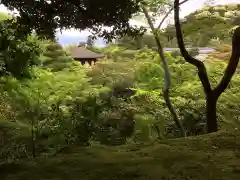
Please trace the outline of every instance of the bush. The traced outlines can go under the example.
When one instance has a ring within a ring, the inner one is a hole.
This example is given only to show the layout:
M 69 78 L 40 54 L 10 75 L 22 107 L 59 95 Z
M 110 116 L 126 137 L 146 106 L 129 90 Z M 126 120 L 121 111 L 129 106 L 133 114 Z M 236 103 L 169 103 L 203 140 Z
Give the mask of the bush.
M 61 45 L 56 42 L 53 42 L 49 41 L 51 42 L 46 42 L 45 49 L 45 50 L 42 57 L 42 66 L 45 68 L 49 68 L 53 71 L 60 71 L 67 68 L 71 67 L 73 64 L 74 59 L 67 54 L 61 46 Z
M 12 75 L 17 78 L 20 79 L 24 77 L 30 77 L 29 68 L 31 66 L 36 65 L 40 63 L 40 61 L 39 57 L 42 50 L 41 42 L 39 41 L 37 37 L 30 35 L 23 34 L 19 29 L 20 28 L 18 24 L 16 23 L 14 19 L 10 19 L 8 20 L 0 21 L 0 39 L 1 43 L 0 52 L 0 76 L 8 75 Z

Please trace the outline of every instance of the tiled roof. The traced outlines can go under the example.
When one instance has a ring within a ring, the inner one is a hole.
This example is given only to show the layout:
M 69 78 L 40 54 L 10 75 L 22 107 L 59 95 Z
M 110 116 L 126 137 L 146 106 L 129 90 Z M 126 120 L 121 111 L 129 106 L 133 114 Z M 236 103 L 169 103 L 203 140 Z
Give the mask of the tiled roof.
M 98 54 L 87 49 L 83 47 L 73 47 L 72 49 L 71 47 L 70 54 L 73 58 L 86 59 L 90 59 L 101 58 L 105 56 L 102 54 Z

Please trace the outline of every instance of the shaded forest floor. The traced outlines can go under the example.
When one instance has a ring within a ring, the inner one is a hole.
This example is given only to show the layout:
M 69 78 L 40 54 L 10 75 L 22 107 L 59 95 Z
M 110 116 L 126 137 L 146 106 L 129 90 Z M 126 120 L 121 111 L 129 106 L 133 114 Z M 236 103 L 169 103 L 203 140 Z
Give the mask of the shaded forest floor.
M 237 131 L 229 133 L 225 132 L 220 132 L 213 134 L 181 139 L 170 140 L 152 144 L 144 145 L 132 145 L 117 147 L 111 147 L 95 146 L 87 148 L 73 148 L 62 154 L 52 157 L 45 157 L 37 158 L 35 162 L 31 161 L 27 161 L 17 164 L 0 166 L 0 179 L 3 180 L 235 180 L 240 179 L 240 132 Z

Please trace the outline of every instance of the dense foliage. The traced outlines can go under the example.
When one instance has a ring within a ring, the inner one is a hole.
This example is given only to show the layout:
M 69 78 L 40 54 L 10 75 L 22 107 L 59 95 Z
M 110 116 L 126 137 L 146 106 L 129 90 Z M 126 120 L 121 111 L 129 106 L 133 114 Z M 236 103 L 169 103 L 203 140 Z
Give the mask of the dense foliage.
M 2 20 L 0 20 L 0 42 L 1 40 L 0 49 L 0 74 L 1 76 L 5 75 L 10 74 L 18 78 L 29 76 L 28 67 L 35 65 L 39 63 L 39 56 L 41 52 L 42 48 L 39 42 L 37 37 L 31 35 L 27 35 L 20 30 L 20 25 L 17 24 L 15 20 L 12 19 L 5 15 L 0 15 Z
M 42 61 L 42 66 L 45 68 L 49 68 L 53 71 L 58 71 L 71 66 L 72 64 L 73 66 L 73 58 L 72 58 L 65 52 L 60 44 L 56 42 L 46 42 L 46 44 L 44 44 L 45 48 L 44 54 L 43 52 L 41 59 Z
M 99 62 L 91 69 L 86 69 L 77 62 L 66 68 L 53 72 L 49 69 L 41 69 L 41 66 L 31 70 L 34 79 L 29 80 L 19 81 L 11 77 L 3 77 L 1 92 L 3 99 L 1 105 L 9 108 L 2 110 L 2 122 L 4 127 L 18 128 L 13 132 L 19 135 L 12 136 L 13 131 L 7 130 L 5 136 L 9 138 L 10 145 L 4 141 L 6 148 L 2 153 L 2 157 L 6 157 L 6 153 L 11 153 L 8 148 L 20 148 L 18 143 L 21 143 L 21 147 L 18 151 L 24 150 L 22 155 L 28 151 L 32 152 L 32 147 L 26 142 L 24 149 L 22 141 L 18 142 L 16 138 L 24 138 L 27 142 L 32 141 L 36 147 L 37 154 L 52 151 L 57 151 L 68 145 L 73 144 L 87 145 L 92 141 L 98 141 L 102 144 L 114 145 L 126 143 L 126 139 L 136 142 L 147 141 L 157 139 L 162 139 L 180 136 L 178 129 L 172 121 L 169 113 L 161 96 L 161 91 L 163 84 L 163 70 L 159 63 L 160 61 L 157 53 L 147 48 L 136 51 L 129 52 L 116 46 L 109 46 L 111 47 L 97 50 L 105 53 L 107 57 Z M 178 113 L 182 120 L 188 135 L 195 135 L 205 133 L 204 100 L 204 95 L 199 81 L 196 76 L 196 72 L 192 66 L 188 64 L 179 56 L 174 58 L 170 54 L 166 54 L 171 69 L 173 85 L 171 96 Z M 224 94 L 219 103 L 218 110 L 222 129 L 239 127 L 239 115 L 237 99 L 238 93 L 237 88 L 239 84 L 239 74 L 236 75 L 231 84 L 231 88 Z M 217 82 L 226 64 L 212 59 L 207 65 L 210 76 L 213 84 Z M 33 129 L 34 138 L 30 135 Z M 16 141 L 16 144 L 11 144 Z
M 224 43 L 231 43 L 231 28 L 235 18 L 239 17 L 240 5 L 230 4 L 223 6 L 224 5 L 205 7 L 192 13 L 185 17 L 184 21 L 182 23 L 183 34 L 187 45 L 196 47 L 197 46 L 204 47 L 209 46 L 212 40 L 218 40 Z M 175 27 L 173 25 L 169 25 L 165 30 L 165 34 L 169 40 L 169 45 L 172 46 L 176 45 L 175 31 Z
M 212 155 L 205 154 L 205 150 L 211 149 L 211 153 L 215 153 L 215 147 L 220 148 L 217 139 L 228 148 L 227 141 L 213 135 L 210 143 L 201 136 L 193 140 L 189 139 L 188 150 L 180 140 L 166 141 L 170 139 L 180 138 L 181 133 L 173 120 L 164 100 L 162 90 L 164 83 L 164 71 L 152 36 L 148 35 L 132 40 L 127 36 L 119 40 L 117 44 L 102 48 L 96 48 L 92 46 L 91 36 L 88 38 L 89 49 L 96 52 L 102 53 L 106 56 L 90 68 L 83 66 L 68 55 L 68 49 L 75 45 L 63 48 L 55 40 L 43 39 L 36 35 L 24 33 L 19 23 L 25 21 L 17 21 L 4 15 L 0 15 L 0 41 L 3 42 L 0 49 L 1 61 L 0 92 L 0 171 L 10 162 L 38 157 L 42 158 L 60 154 L 74 148 L 91 156 L 91 148 L 86 151 L 85 146 L 95 146 L 99 144 L 109 150 L 111 146 L 115 146 L 127 144 L 131 147 L 129 151 L 135 151 L 139 144 L 154 142 L 158 140 L 164 144 L 163 153 L 167 153 L 167 159 L 160 154 L 164 165 L 166 160 L 172 167 L 172 160 L 176 160 L 186 152 L 192 154 L 185 158 L 190 159 L 196 153 L 204 159 L 211 157 L 218 159 Z M 177 113 L 184 126 L 187 136 L 195 136 L 205 134 L 206 130 L 205 96 L 195 68 L 191 64 L 187 63 L 178 52 L 164 54 L 170 69 L 172 84 L 170 96 Z M 191 45 L 201 45 L 203 39 L 215 47 L 218 51 L 208 57 L 204 61 L 211 84 L 214 88 L 222 76 L 223 72 L 227 65 L 227 61 L 231 48 L 223 43 L 230 42 L 224 27 L 215 25 L 221 30 L 215 34 L 211 34 L 206 38 L 201 34 L 196 36 L 202 40 L 192 41 L 194 30 L 185 34 Z M 240 122 L 239 99 L 240 73 L 238 69 L 228 88 L 218 101 L 217 109 L 220 131 L 230 131 L 240 128 Z M 10 7 L 23 7 L 31 18 L 35 17 L 35 12 L 31 12 L 29 1 L 23 1 L 27 4 L 17 4 L 21 1 L 2 1 Z M 196 24 L 196 17 L 199 11 L 188 16 L 183 28 L 192 29 Z M 225 159 L 236 155 L 224 150 L 224 153 L 218 153 L 219 158 L 224 154 Z M 228 135 L 231 151 L 236 143 L 232 135 Z M 198 141 L 203 146 L 204 156 L 196 150 Z M 170 26 L 159 35 L 164 37 L 164 46 Z M 210 20 L 200 18 L 196 25 L 203 25 Z M 114 151 L 123 153 L 122 158 L 127 154 L 118 146 Z M 44 1 L 34 1 L 36 7 L 42 7 Z M 180 143 L 180 150 L 172 149 L 174 143 Z M 99 23 L 103 23 L 110 17 L 109 13 L 105 19 L 96 19 Z M 63 18 L 70 13 L 64 11 L 62 20 L 66 21 L 71 17 Z M 177 176 L 183 172 L 174 173 L 174 178 L 181 177 L 191 178 L 187 176 Z M 115 24 L 122 16 L 121 12 L 118 18 L 109 23 Z M 32 27 L 36 28 L 42 26 L 41 22 L 37 22 Z M 194 165 L 189 167 L 190 162 L 186 166 L 191 168 L 198 165 L 194 160 Z M 109 167 L 110 157 L 104 165 Z M 219 7 L 207 10 L 215 12 Z M 102 151 L 97 151 L 98 156 L 102 156 Z M 46 11 L 42 9 L 38 10 L 40 14 Z M 236 10 L 240 6 L 234 6 L 232 10 Z M 90 17 L 90 25 L 95 22 Z M 155 152 L 154 146 L 149 153 Z M 142 150 L 140 156 L 146 156 Z M 200 33 L 208 33 L 206 29 Z M 82 28 L 78 23 L 75 27 Z M 228 9 L 232 6 L 223 6 Z M 219 39 L 212 40 L 215 36 Z M 72 159 L 67 159 L 69 164 Z M 222 22 L 215 19 L 214 22 Z M 63 158 L 63 164 L 67 164 Z M 121 178 L 127 178 L 121 174 Z M 195 50 L 192 54 L 197 55 Z M 97 161 L 93 162 L 101 165 Z M 126 170 L 131 174 L 130 170 Z
M 240 16 L 240 6 L 235 4 L 231 5 L 227 5 L 223 6 L 224 5 L 205 7 L 192 13 L 185 17 L 182 22 L 182 26 L 185 42 L 188 47 L 215 47 L 216 43 L 219 42 L 227 44 L 231 44 L 231 33 L 232 33 L 231 29 L 234 22 L 234 20 L 236 24 L 236 18 Z M 156 48 L 155 40 L 153 35 L 149 34 L 146 34 L 137 38 L 132 38 L 128 36 L 119 39 L 118 42 L 119 45 L 124 47 L 134 49 L 138 49 L 146 46 L 150 48 Z M 176 34 L 174 25 L 170 24 L 167 27 L 159 32 L 162 44 L 166 47 L 176 48 L 177 44 L 175 34 Z
M 134 13 L 138 12 L 138 4 L 139 0 L 120 0 L 110 1 L 104 0 L 97 2 L 94 0 L 76 1 L 78 0 L 61 0 L 55 1 L 51 0 L 47 1 L 43 0 L 39 1 L 30 1 L 26 0 L 22 1 L 16 0 L 2 0 L 1 3 L 11 10 L 18 10 L 20 15 L 17 20 L 20 24 L 25 25 L 22 29 L 29 32 L 34 29 L 38 35 L 45 36 L 52 38 L 57 28 L 69 28 L 84 29 L 89 28 L 96 32 L 102 29 L 102 26 L 114 26 L 112 33 L 108 33 L 104 30 L 101 35 L 107 38 L 110 38 L 115 35 L 120 33 L 126 33 L 130 31 L 134 33 L 139 30 L 130 26 L 128 21 Z

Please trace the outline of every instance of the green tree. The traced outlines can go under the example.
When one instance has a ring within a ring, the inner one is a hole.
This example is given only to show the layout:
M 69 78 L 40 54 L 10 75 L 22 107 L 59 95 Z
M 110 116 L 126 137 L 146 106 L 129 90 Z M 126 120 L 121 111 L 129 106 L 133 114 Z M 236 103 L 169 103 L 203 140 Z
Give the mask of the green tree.
M 43 61 L 42 63 L 43 67 L 48 68 L 49 68 L 53 71 L 59 71 L 65 68 L 67 68 L 71 66 L 73 62 L 74 61 L 72 57 L 71 57 L 67 54 L 59 43 L 55 42 L 47 42 L 46 46 L 45 51 L 43 54 L 43 58 L 42 56 Z
M 150 1 L 150 3 L 146 2 L 142 4 L 142 10 L 146 18 L 152 32 L 154 36 L 157 46 L 157 51 L 160 57 L 164 71 L 164 81 L 163 96 L 167 106 L 172 115 L 174 121 L 181 131 L 182 136 L 186 136 L 184 128 L 181 121 L 178 116 L 175 108 L 174 107 L 170 98 L 169 92 L 171 85 L 171 76 L 168 64 L 166 60 L 166 56 L 164 54 L 163 46 L 160 39 L 158 29 L 157 30 L 154 26 L 154 18 L 152 18 L 149 13 L 149 11 L 155 6 L 160 4 L 158 3 L 162 3 L 164 6 L 164 4 L 169 1 L 161 1 L 161 0 L 156 2 L 154 1 Z M 158 8 L 153 10 L 153 12 L 158 15 L 160 12 L 161 14 L 161 8 Z
M 232 23 L 235 18 L 239 16 L 240 7 L 237 5 L 221 5 L 215 6 L 205 7 L 194 12 L 185 17 L 185 19 L 182 23 L 182 31 L 185 38 L 185 42 L 186 46 L 193 46 L 198 47 L 205 46 L 209 46 L 212 39 L 217 39 L 223 43 L 231 43 L 230 33 L 229 29 L 231 29 Z M 165 30 L 165 35 L 169 37 L 169 40 L 172 45 L 173 46 L 177 44 L 175 35 L 176 33 L 174 25 L 169 25 Z
M 125 36 L 117 40 L 117 45 L 123 47 L 127 49 L 142 49 L 143 47 L 147 47 L 153 49 L 157 49 L 156 43 L 153 35 L 149 33 L 150 34 L 145 33 L 143 36 L 139 36 L 134 38 L 133 37 Z M 164 36 L 161 36 L 162 41 L 165 41 Z
M 198 74 L 199 78 L 201 81 L 205 94 L 206 98 L 206 114 L 207 128 L 209 133 L 218 131 L 217 114 L 217 102 L 222 93 L 225 91 L 229 84 L 236 70 L 239 61 L 240 55 L 240 50 L 239 52 L 240 44 L 240 27 L 236 28 L 233 34 L 232 41 L 232 53 L 227 67 L 224 73 L 224 75 L 219 84 L 214 88 L 212 88 L 207 72 L 206 68 L 203 62 L 196 59 L 191 56 L 186 49 L 184 44 L 182 32 L 179 17 L 179 0 L 175 0 L 174 4 L 175 14 L 175 22 L 176 34 L 179 48 L 180 48 L 182 56 L 183 56 L 185 60 L 195 66 L 198 70 Z M 238 25 L 240 24 L 235 24 Z
M 0 48 L 0 72 L 1 76 L 9 74 L 13 75 L 17 78 L 28 77 L 30 76 L 29 71 L 29 67 L 33 65 L 39 64 L 40 60 L 39 59 L 40 54 L 42 51 L 41 41 L 39 41 L 37 37 L 32 35 L 27 35 L 20 30 L 22 26 L 17 23 L 14 19 L 9 19 L 0 21 L 0 43 L 1 41 Z

